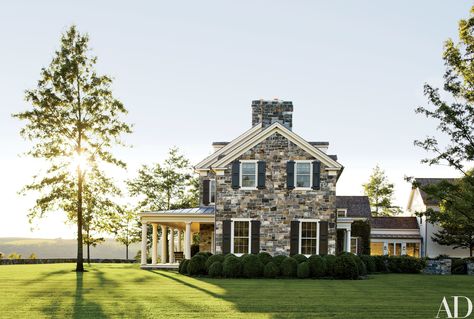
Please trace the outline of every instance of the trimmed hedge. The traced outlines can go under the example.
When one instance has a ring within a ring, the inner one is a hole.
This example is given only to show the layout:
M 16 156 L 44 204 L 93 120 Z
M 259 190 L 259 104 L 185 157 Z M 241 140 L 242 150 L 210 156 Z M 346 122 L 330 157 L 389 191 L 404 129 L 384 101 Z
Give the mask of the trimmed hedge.
M 271 263 L 273 258 L 269 253 L 265 252 L 260 252 L 257 256 L 263 264 L 264 265 L 268 264 L 270 261 Z
M 187 269 L 189 262 L 189 260 L 188 259 L 184 259 L 179 265 L 179 266 L 178 270 L 180 274 L 188 274 Z
M 290 257 L 294 258 L 298 263 L 301 263 L 307 261 L 308 258 L 304 255 L 301 254 L 297 254 Z
M 223 269 L 223 267 L 222 262 L 218 261 L 215 261 L 215 262 L 211 264 L 209 268 L 208 273 L 210 277 L 215 278 L 222 277 Z
M 218 261 L 222 263 L 224 262 L 225 256 L 221 254 L 218 254 L 214 255 L 208 257 L 210 258 L 207 258 L 205 266 L 207 271 L 209 271 L 210 267 L 214 262 Z
M 451 273 L 454 274 L 467 274 L 467 259 L 452 259 Z
M 227 278 L 236 278 L 240 276 L 241 274 L 242 264 L 241 266 L 241 261 L 238 257 L 234 256 L 227 256 L 224 261 L 223 264 L 223 276 Z
M 334 277 L 335 273 L 334 269 L 336 260 L 337 257 L 333 255 L 326 255 L 322 258 L 324 258 L 326 266 L 326 276 L 330 277 Z
M 336 258 L 334 265 L 334 277 L 340 279 L 358 279 L 359 275 L 359 272 L 355 258 L 350 254 L 342 254 Z
M 313 278 L 319 278 L 324 277 L 327 273 L 327 271 L 326 260 L 322 257 L 318 255 L 313 255 L 308 258 L 308 260 L 310 271 L 310 276 Z
M 367 273 L 369 274 L 373 273 L 377 271 L 375 260 L 373 257 L 374 256 L 364 255 L 359 256 L 364 263 L 366 267 Z
M 280 267 L 281 263 L 288 257 L 284 255 L 276 255 L 278 256 L 274 256 L 272 262 L 278 267 Z
M 298 264 L 297 269 L 297 277 L 301 279 L 309 278 L 310 276 L 310 266 L 308 261 L 306 261 Z
M 279 267 L 275 265 L 275 263 L 271 261 L 264 266 L 264 277 L 267 278 L 276 278 L 279 274 Z
M 297 273 L 297 268 L 298 264 L 297 260 L 291 257 L 287 257 L 281 262 L 280 267 L 280 274 L 284 277 L 289 277 L 287 278 L 295 277 Z
M 249 254 L 251 255 L 247 255 L 241 259 L 242 263 L 242 275 L 247 278 L 254 278 L 261 277 L 263 273 L 263 269 L 264 265 L 263 264 L 260 260 L 257 255 L 253 255 Z
M 191 258 L 187 266 L 187 273 L 192 276 L 198 275 L 202 275 L 206 274 L 206 266 L 205 268 L 206 258 L 202 255 L 197 254 Z

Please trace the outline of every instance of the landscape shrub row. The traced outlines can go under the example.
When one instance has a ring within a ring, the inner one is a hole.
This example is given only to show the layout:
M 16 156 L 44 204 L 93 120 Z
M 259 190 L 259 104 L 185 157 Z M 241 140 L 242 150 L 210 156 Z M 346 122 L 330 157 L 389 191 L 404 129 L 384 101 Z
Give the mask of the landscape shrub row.
M 381 272 L 408 273 L 419 273 L 425 266 L 424 260 L 406 256 L 399 257 L 356 255 L 348 253 L 344 253 L 337 256 L 331 255 L 322 256 L 314 255 L 307 257 L 303 255 L 296 255 L 289 257 L 280 255 L 273 257 L 269 254 L 264 252 L 257 254 L 245 254 L 240 257 L 230 254 L 225 255 L 219 254 L 215 255 L 199 252 L 189 260 L 183 260 L 179 266 L 179 273 L 194 276 L 209 276 L 215 278 L 319 278 L 354 279 L 362 278 L 370 273 Z

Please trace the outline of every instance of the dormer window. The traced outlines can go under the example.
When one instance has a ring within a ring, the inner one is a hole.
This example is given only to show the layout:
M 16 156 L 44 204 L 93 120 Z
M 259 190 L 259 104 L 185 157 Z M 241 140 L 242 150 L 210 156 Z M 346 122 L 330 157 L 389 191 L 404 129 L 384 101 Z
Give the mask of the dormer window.
M 337 217 L 340 218 L 346 218 L 347 216 L 347 209 L 337 209 Z
M 241 164 L 241 169 L 240 186 L 245 189 L 246 188 L 252 188 L 252 189 L 257 187 L 257 162 L 255 161 L 242 161 Z

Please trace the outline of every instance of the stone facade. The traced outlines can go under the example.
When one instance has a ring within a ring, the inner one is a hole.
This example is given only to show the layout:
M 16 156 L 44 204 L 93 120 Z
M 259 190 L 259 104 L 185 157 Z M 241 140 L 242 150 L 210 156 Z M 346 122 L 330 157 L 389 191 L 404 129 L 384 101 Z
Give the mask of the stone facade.
M 474 275 L 474 262 L 468 262 L 467 265 L 467 274 L 470 275 Z
M 249 218 L 261 221 L 260 232 L 260 250 L 275 255 L 281 254 L 288 255 L 290 250 L 290 221 L 298 219 L 319 219 L 329 221 L 328 252 L 334 255 L 336 242 L 335 214 L 336 186 L 336 176 L 330 176 L 321 163 L 321 185 L 320 190 L 288 190 L 286 186 L 287 178 L 286 170 L 287 160 L 314 160 L 314 158 L 296 145 L 276 132 L 271 136 L 242 155 L 237 160 L 266 160 L 266 179 L 265 189 L 246 190 L 231 188 L 231 163 L 227 166 L 224 175 L 209 175 L 208 178 L 216 178 L 216 184 L 217 194 L 215 223 L 216 253 L 222 252 L 222 220 L 234 218 Z
M 263 127 L 267 127 L 276 122 L 278 122 L 290 130 L 292 130 L 292 119 L 293 105 L 291 101 L 281 101 L 277 100 L 269 101 L 261 100 L 252 101 L 252 126 L 254 126 L 261 122 Z
M 201 224 L 199 233 L 200 237 L 199 246 L 199 251 L 204 252 L 211 252 L 212 250 L 214 228 L 214 226 L 210 224 Z
M 427 260 L 427 263 L 425 268 L 422 272 L 428 274 L 443 275 L 450 275 L 451 273 L 451 267 L 452 263 L 451 259 L 442 259 L 440 260 Z

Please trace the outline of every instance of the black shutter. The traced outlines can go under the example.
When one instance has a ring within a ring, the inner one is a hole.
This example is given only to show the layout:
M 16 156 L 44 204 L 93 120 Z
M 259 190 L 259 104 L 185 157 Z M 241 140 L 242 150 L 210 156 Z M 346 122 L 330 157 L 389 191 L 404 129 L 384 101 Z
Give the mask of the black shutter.
M 210 180 L 206 179 L 207 180 L 203 180 L 203 198 L 202 202 L 204 206 L 208 206 L 210 202 Z
M 290 255 L 294 255 L 299 253 L 299 228 L 300 222 L 298 221 L 291 221 L 290 240 Z
M 223 254 L 227 254 L 230 253 L 231 249 L 231 221 L 229 220 L 224 220 L 223 223 L 223 228 L 222 247 L 222 252 Z
M 320 232 L 319 237 L 319 255 L 327 255 L 328 253 L 328 222 L 326 221 L 320 221 L 319 224 L 319 228 Z
M 321 189 L 320 188 L 320 177 L 321 163 L 318 161 L 313 161 L 313 182 L 312 189 L 317 190 Z
M 265 187 L 265 179 L 266 169 L 266 165 L 265 161 L 258 161 L 258 179 L 257 188 L 260 189 L 264 189 Z
M 258 254 L 260 251 L 260 221 L 254 220 L 252 221 L 251 222 L 251 253 L 254 254 Z
M 238 161 L 234 161 L 232 164 L 232 188 L 235 189 L 239 189 L 240 187 L 240 162 Z
M 288 161 L 287 164 L 287 188 L 289 189 L 293 189 L 295 188 L 294 184 L 295 174 L 295 162 L 293 161 Z

